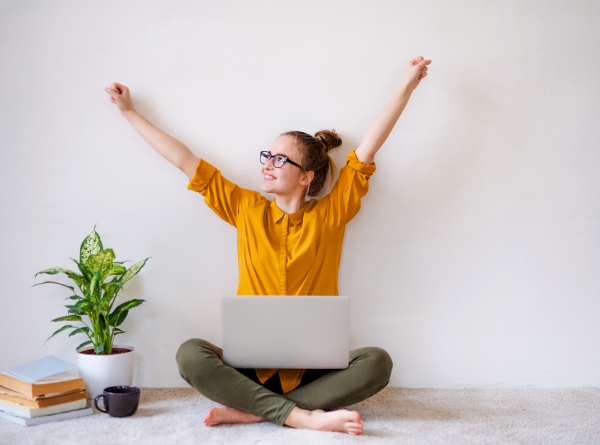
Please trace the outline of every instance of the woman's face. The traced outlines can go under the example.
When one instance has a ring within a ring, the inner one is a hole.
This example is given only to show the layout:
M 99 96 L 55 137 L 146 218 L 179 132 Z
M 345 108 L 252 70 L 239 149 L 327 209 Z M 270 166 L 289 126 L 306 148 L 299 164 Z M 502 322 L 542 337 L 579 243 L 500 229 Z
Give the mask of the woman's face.
M 264 164 L 261 164 L 261 171 L 263 176 L 261 188 L 264 192 L 285 195 L 294 195 L 303 189 L 307 185 L 299 185 L 301 170 L 296 166 L 287 162 L 280 169 L 273 166 L 274 159 L 272 158 Z M 282 136 L 275 140 L 269 151 L 273 155 L 280 154 L 286 156 L 290 160 L 300 165 L 300 163 L 294 148 L 294 138 L 287 136 Z

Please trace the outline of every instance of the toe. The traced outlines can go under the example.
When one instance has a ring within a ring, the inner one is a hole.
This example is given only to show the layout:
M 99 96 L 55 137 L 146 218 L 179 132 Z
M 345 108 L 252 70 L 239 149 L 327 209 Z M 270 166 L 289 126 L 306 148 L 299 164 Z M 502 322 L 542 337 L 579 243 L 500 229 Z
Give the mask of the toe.
M 204 419 L 204 423 L 207 424 L 207 425 L 212 423 L 214 419 L 215 412 L 215 408 L 211 408 L 207 413 Z
M 363 427 L 362 424 L 353 422 L 352 422 L 348 424 L 348 428 L 354 430 L 358 431 L 362 431 Z

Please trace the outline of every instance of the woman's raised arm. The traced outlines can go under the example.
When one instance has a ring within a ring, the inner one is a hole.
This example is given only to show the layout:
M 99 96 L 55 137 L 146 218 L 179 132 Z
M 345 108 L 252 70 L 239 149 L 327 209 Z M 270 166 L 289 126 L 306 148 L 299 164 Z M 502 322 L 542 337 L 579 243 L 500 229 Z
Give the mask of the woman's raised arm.
M 140 136 L 154 149 L 163 157 L 175 166 L 180 169 L 191 179 L 199 159 L 193 155 L 189 148 L 179 141 L 156 127 L 134 109 L 130 97 L 129 90 L 126 86 L 113 82 L 110 87 L 104 89 L 110 96 L 110 101 L 116 104 L 122 116 L 126 118 Z
M 381 147 L 388 137 L 404 109 L 413 91 L 427 74 L 427 65 L 431 63 L 431 60 L 425 60 L 421 55 L 409 61 L 403 82 L 389 103 L 369 127 L 357 149 L 355 151 L 356 157 L 363 163 L 370 164 L 374 162 L 374 157 L 376 153 Z

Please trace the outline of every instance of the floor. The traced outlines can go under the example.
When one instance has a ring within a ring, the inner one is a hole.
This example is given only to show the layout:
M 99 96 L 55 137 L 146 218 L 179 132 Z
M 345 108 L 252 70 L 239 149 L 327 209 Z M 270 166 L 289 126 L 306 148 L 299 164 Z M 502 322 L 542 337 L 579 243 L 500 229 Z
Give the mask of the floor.
M 130 418 L 114 418 L 98 412 L 91 416 L 29 427 L 23 427 L 0 418 L 0 444 L 5 445 L 36 445 L 55 444 L 59 445 L 154 444 L 283 444 L 361 444 L 365 443 L 440 444 L 600 444 L 600 387 L 501 389 L 414 389 L 388 387 L 369 399 L 345 408 L 360 411 L 364 427 L 362 436 L 352 436 L 344 433 L 311 431 L 278 426 L 268 422 L 246 425 L 223 425 L 208 427 L 201 422 L 208 409 L 218 405 L 190 388 L 150 388 L 142 387 L 139 410 Z

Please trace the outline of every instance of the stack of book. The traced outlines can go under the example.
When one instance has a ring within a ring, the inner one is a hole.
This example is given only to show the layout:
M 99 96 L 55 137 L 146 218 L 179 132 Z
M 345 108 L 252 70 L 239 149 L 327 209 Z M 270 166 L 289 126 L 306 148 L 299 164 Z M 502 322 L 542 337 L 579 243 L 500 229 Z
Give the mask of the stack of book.
M 34 425 L 84 416 L 93 414 L 93 409 L 87 406 L 86 389 L 83 380 L 78 373 L 75 365 L 50 355 L 35 361 L 14 367 L 0 373 L 0 417 L 25 426 Z

